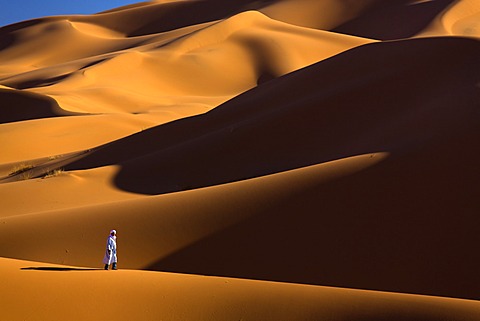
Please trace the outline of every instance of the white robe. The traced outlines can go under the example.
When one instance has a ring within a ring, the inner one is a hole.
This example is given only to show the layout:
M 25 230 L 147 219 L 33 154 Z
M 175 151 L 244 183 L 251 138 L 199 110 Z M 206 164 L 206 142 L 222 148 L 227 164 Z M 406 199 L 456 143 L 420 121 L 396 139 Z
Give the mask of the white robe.
M 110 235 L 107 240 L 107 244 L 105 254 L 103 261 L 104 264 L 108 264 L 109 265 L 117 262 L 116 240 L 116 236 L 112 236 Z M 109 255 L 109 251 L 110 249 L 110 253 Z

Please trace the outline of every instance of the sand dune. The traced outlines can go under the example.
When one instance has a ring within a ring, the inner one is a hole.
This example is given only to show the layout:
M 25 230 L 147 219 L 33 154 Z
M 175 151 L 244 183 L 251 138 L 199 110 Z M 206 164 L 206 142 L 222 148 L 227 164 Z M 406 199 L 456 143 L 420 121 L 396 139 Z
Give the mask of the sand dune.
M 111 53 L 102 57 L 90 52 L 60 43 L 56 32 L 46 33 L 45 37 L 59 43 L 64 50 L 48 48 L 48 53 L 53 52 L 59 56 L 55 63 L 62 63 L 64 59 L 75 60 L 89 56 L 97 56 L 96 61 L 82 64 L 75 61 L 72 66 L 59 65 L 62 68 L 45 68 L 42 75 L 39 70 L 6 78 L 3 83 L 12 87 L 26 89 L 54 97 L 63 108 L 76 112 L 93 113 L 115 112 L 144 113 L 161 112 L 166 106 L 179 105 L 193 106 L 203 112 L 236 95 L 255 86 L 260 81 L 280 76 L 355 46 L 369 42 L 368 40 L 297 27 L 274 21 L 257 12 L 249 11 L 209 26 L 188 35 L 181 33 L 173 39 L 162 35 L 148 40 L 149 44 L 140 47 L 132 44 L 131 38 L 112 39 L 125 51 L 109 47 Z M 62 30 L 65 23 L 71 31 L 67 37 L 79 48 L 106 50 L 96 45 L 97 40 L 103 47 L 109 42 L 103 38 L 89 39 L 80 39 L 85 36 L 68 21 L 56 22 Z M 12 55 L 17 56 L 17 46 L 5 53 L 7 59 Z M 229 62 L 233 56 L 237 60 L 236 65 Z M 47 56 L 37 53 L 31 53 L 36 57 Z M 43 84 L 37 84 L 39 77 L 43 78 Z M 26 41 L 27 47 L 37 44 Z M 42 33 L 42 29 L 36 27 L 36 33 Z M 44 42 L 48 39 L 37 39 Z M 70 52 L 76 53 L 74 58 Z
M 127 267 L 253 278 L 475 298 L 476 282 L 467 282 L 476 279 L 476 258 L 468 258 L 469 244 L 474 244 L 477 237 L 473 229 L 478 196 L 475 192 L 464 193 L 465 186 L 474 186 L 479 153 L 474 142 L 478 139 L 474 86 L 478 79 L 478 73 L 442 63 L 452 52 L 469 66 L 475 66 L 479 47 L 477 41 L 442 38 L 379 44 L 365 46 L 270 82 L 242 95 L 207 114 L 151 129 L 95 150 L 65 167 L 76 176 L 82 177 L 80 170 L 122 165 L 114 180 L 115 187 L 138 193 L 161 195 L 157 198 L 88 208 L 8 218 L 2 236 L 8 238 L 28 234 L 35 225 L 34 241 L 20 248 L 2 250 L 5 256 L 92 266 L 97 259 L 86 250 L 101 242 L 101 229 L 108 229 L 108 223 L 100 223 L 99 217 L 124 217 L 129 226 L 117 223 L 124 232 L 140 223 L 149 238 L 137 238 L 137 243 L 124 248 Z M 197 235 L 190 231 L 188 240 L 178 241 L 176 231 L 172 240 L 163 232 L 152 238 L 165 222 L 155 223 L 160 216 L 187 217 L 169 226 L 170 230 L 189 228 L 195 229 L 198 223 L 190 217 L 195 212 L 211 227 Z M 349 63 L 383 75 L 379 77 L 360 72 L 360 79 L 350 79 L 347 71 L 337 74 L 345 101 L 317 78 L 320 74 L 331 80 L 328 71 L 351 70 Z M 415 60 L 416 80 L 410 79 L 408 71 L 404 71 L 405 79 L 399 78 L 397 54 L 400 50 L 405 61 Z M 64 239 L 66 231 L 74 219 L 79 222 L 85 217 L 82 226 L 68 231 L 78 236 L 56 247 L 53 240 Z M 88 199 L 94 185 L 91 181 L 83 193 L 72 176 L 77 201 Z M 288 176 L 288 192 L 283 192 L 280 183 L 258 183 L 275 179 Z M 62 185 L 53 178 L 32 186 L 43 189 Z M 377 94 L 363 90 L 365 86 L 379 88 L 388 100 L 379 100 Z M 367 64 L 375 54 L 384 57 L 383 64 L 375 67 Z M 445 226 L 462 232 L 462 236 L 446 237 Z M 210 205 L 203 211 L 202 205 L 184 206 L 200 199 Z M 114 187 L 102 185 L 106 202 Z M 69 262 L 70 252 L 77 242 L 83 244 Z M 340 176 L 326 185 L 326 172 Z M 147 254 L 137 249 L 146 249 L 154 238 L 154 248 Z M 376 164 L 367 171 L 359 159 Z M 332 246 L 329 240 L 339 236 L 344 241 Z M 159 250 L 164 242 L 176 245 L 168 250 Z M 378 152 L 388 152 L 388 158 L 371 157 Z M 305 84 L 314 84 L 324 89 L 315 92 Z M 44 250 L 36 253 L 31 247 L 45 244 Z M 161 203 L 167 200 L 177 200 L 172 205 L 165 208 Z M 308 244 L 316 244 L 320 254 L 311 251 Z M 233 221 L 217 226 L 223 216 Z M 412 97 L 422 104 L 407 106 Z M 87 233 L 84 224 L 98 226 Z M 440 78 L 437 74 L 448 75 L 452 83 Z M 345 126 L 345 117 L 355 120 L 356 125 L 350 122 Z M 380 79 L 384 86 L 366 81 Z M 23 206 L 18 202 L 10 206 L 20 210 Z M 428 223 L 433 216 L 438 225 L 432 226 Z M 443 86 L 458 90 L 445 93 Z M 71 214 L 71 220 L 55 222 Z M 284 93 L 273 99 L 270 92 Z M 346 158 L 365 153 L 365 158 Z M 436 58 L 424 48 L 434 49 Z M 340 163 L 329 163 L 331 159 L 341 159 Z M 269 194 L 265 195 L 256 188 L 266 189 Z M 246 192 L 247 199 L 235 199 Z M 220 185 L 233 181 L 242 181 L 231 185 Z M 291 219 L 292 215 L 298 219 L 298 226 Z M 199 188 L 216 185 L 213 190 Z M 284 260 L 297 263 L 283 265 Z M 461 259 L 454 268 L 449 265 Z M 261 180 L 248 180 L 263 175 Z M 441 244 L 449 241 L 448 249 Z M 165 195 L 184 190 L 192 191 Z M 435 277 L 429 274 L 436 268 Z M 362 189 L 366 181 L 370 187 Z
M 47 96 L 40 95 L 33 93 L 4 88 L 6 89 L 0 88 L 0 98 L 2 102 L 2 109 L 0 121 L 3 123 L 15 122 L 33 119 L 37 119 L 60 116 L 73 115 L 74 113 L 67 112 L 61 109 L 55 100 Z
M 143 2 L 91 15 L 46 17 L 0 28 L 0 194 L 0 266 L 2 277 L 0 308 L 9 320 L 62 320 L 75 304 L 79 320 L 95 320 L 111 316 L 104 307 L 112 297 L 117 319 L 220 320 L 231 319 L 288 320 L 478 320 L 480 316 L 478 237 L 480 137 L 480 27 L 480 6 L 476 0 L 394 1 L 285 0 L 263 1 L 238 0 L 164 1 Z M 118 230 L 120 272 L 100 272 L 106 235 L 112 227 Z
M 116 311 L 118 320 L 129 320 L 133 317 L 140 319 L 158 319 L 214 320 L 237 319 L 263 320 L 270 319 L 281 320 L 288 319 L 303 320 L 320 319 L 332 321 L 350 319 L 359 320 L 380 319 L 386 316 L 391 320 L 438 320 L 444 318 L 455 320 L 461 314 L 463 320 L 477 320 L 479 315 L 477 302 L 461 300 L 353 290 L 233 279 L 146 272 L 127 270 L 111 272 L 78 269 L 74 267 L 45 265 L 34 262 L 1 259 L 0 263 L 3 273 L 6 277 L 4 285 L 15 290 L 0 303 L 3 315 L 11 320 L 19 320 L 26 317 L 40 319 L 61 320 L 74 309 L 76 319 L 90 319 L 94 308 L 96 318 L 111 318 L 112 311 Z M 40 293 L 36 289 L 44 289 Z

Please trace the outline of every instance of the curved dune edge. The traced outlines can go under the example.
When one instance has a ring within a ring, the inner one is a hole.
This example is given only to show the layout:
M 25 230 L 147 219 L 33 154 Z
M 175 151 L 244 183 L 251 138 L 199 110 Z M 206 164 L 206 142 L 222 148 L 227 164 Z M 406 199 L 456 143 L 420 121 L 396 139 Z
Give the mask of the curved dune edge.
M 0 124 L 9 123 L 35 119 L 40 119 L 53 117 L 77 115 L 77 113 L 68 112 L 62 109 L 55 100 L 47 96 L 18 90 L 10 89 L 5 88 L 0 88 L 0 99 L 2 103 L 0 114 Z
M 118 231 L 122 230 L 126 239 L 137 239 L 124 247 L 124 266 L 130 268 L 145 268 L 157 260 L 194 243 L 199 240 L 245 220 L 250 217 L 259 215 L 280 200 L 291 198 L 315 187 L 373 166 L 387 157 L 385 153 L 378 153 L 353 157 L 268 176 L 229 184 L 153 197 L 123 194 L 109 184 L 109 177 L 116 173 L 114 168 L 66 174 L 46 179 L 30 180 L 24 183 L 12 183 L 0 185 L 1 194 L 7 196 L 3 207 L 7 210 L 2 214 L 0 256 L 95 267 L 98 263 L 98 258 L 87 250 L 102 242 L 103 237 L 101 231 L 111 224 L 117 225 Z M 26 204 L 14 196 L 22 193 L 33 195 L 45 193 L 45 197 Z M 13 239 L 19 238 L 21 233 L 31 241 L 12 248 L 9 244 Z M 64 236 L 66 241 L 55 245 L 55 240 Z M 143 237 L 134 236 L 140 232 Z M 84 206 L 88 199 L 90 205 Z M 72 198 L 73 192 L 78 197 Z
M 189 320 L 238 320 L 242 319 L 255 320 L 327 320 L 331 321 L 384 319 L 388 314 L 388 320 L 410 320 L 435 321 L 440 319 L 474 321 L 480 317 L 480 303 L 473 301 L 344 289 L 234 279 L 129 270 L 107 271 L 84 270 L 69 266 L 60 266 L 20 260 L 0 259 L 0 267 L 3 276 L 2 293 L 7 293 L 0 304 L 3 317 L 13 320 L 22 320 L 27 317 L 37 319 L 62 320 L 74 310 L 76 318 L 84 320 L 110 319 L 114 310 L 116 320 L 184 319 Z

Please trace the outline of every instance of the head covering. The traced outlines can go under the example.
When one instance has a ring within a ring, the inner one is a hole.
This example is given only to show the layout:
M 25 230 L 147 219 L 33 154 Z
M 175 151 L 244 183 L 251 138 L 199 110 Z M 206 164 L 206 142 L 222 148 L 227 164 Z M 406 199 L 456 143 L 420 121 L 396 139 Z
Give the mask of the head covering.
M 116 230 L 114 229 L 113 228 L 110 232 L 111 235 L 112 233 L 116 235 Z

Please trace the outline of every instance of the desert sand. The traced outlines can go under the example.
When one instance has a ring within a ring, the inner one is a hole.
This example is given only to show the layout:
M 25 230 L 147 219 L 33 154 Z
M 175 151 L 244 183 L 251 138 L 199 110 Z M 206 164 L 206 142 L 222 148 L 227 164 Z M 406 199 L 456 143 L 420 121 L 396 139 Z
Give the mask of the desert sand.
M 372 0 L 229 0 L 148 1 L 91 15 L 57 16 L 25 21 L 0 28 L 0 251 L 0 312 L 8 320 L 64 320 L 66 315 L 79 320 L 161 320 L 480 320 L 480 188 L 480 2 L 473 0 L 388 1 Z M 102 261 L 106 239 L 112 227 L 118 231 L 119 271 L 104 271 Z

